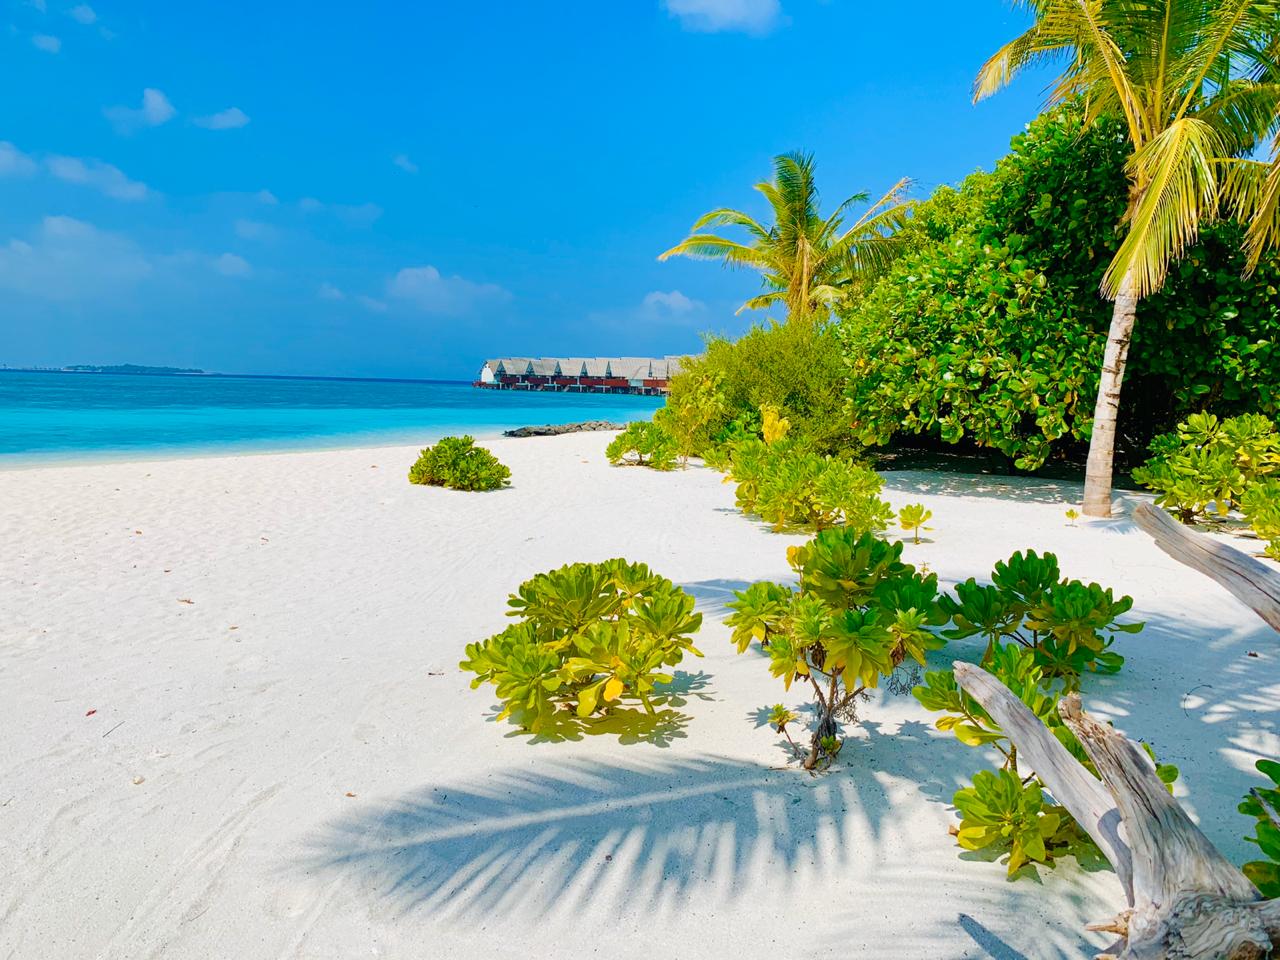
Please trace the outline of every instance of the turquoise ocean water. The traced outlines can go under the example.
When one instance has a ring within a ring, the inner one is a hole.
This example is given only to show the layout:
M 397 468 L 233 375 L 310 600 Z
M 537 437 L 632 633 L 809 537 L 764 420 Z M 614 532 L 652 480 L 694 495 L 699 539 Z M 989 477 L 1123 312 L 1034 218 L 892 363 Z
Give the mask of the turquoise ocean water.
M 466 384 L 447 382 L 39 373 L 0 371 L 0 467 L 89 458 L 128 459 L 405 443 L 424 445 L 448 434 L 469 433 L 482 438 L 512 427 L 603 419 L 624 422 L 649 418 L 661 402 L 658 398 L 606 395 L 481 390 Z

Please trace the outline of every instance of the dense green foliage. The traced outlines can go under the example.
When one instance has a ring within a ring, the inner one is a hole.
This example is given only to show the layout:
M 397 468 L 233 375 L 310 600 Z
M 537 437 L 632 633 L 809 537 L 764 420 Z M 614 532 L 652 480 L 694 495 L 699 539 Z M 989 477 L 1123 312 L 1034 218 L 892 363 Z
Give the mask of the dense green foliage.
M 1245 518 L 1259 538 L 1266 543 L 1265 552 L 1274 559 L 1280 560 L 1280 479 L 1269 479 L 1253 485 L 1246 490 L 1241 499 L 1241 508 Z
M 722 427 L 726 402 L 721 387 L 722 377 L 706 370 L 690 375 L 678 375 L 672 379 L 666 403 L 654 414 L 654 422 L 673 438 L 682 467 L 686 465 L 690 457 L 704 453 L 715 440 L 714 432 Z
M 788 559 L 799 577 L 799 589 L 763 581 L 736 593 L 727 622 L 740 654 L 756 641 L 768 658 L 771 675 L 781 679 L 788 690 L 797 679 L 812 685 L 817 715 L 808 751 L 802 753 L 806 770 L 833 759 L 840 750 L 839 722 L 855 720 L 858 700 L 909 657 L 923 665 L 926 651 L 944 646 L 944 641 L 928 628 L 941 622 L 936 575 L 925 575 L 901 560 L 902 543 L 890 543 L 849 526 L 824 531 L 806 545 L 788 550 Z M 790 719 L 784 708 L 776 708 L 770 722 L 782 732 Z
M 444 486 L 453 489 L 469 491 L 487 491 L 499 489 L 509 484 L 510 470 L 487 450 L 475 446 L 472 436 L 444 437 L 435 445 L 422 450 L 419 459 L 411 466 L 408 476 L 412 484 Z
M 665 578 L 651 572 L 646 565 L 617 559 L 595 564 L 577 563 L 537 575 L 525 583 L 509 598 L 510 615 L 521 620 L 485 641 L 469 644 L 460 668 L 476 674 L 472 688 L 492 682 L 505 706 L 498 719 L 510 716 L 530 731 L 539 732 L 555 719 L 587 719 L 626 699 L 637 699 L 651 715 L 654 711 L 653 697 L 674 678 L 665 669 L 679 664 L 686 653 L 702 656 L 689 639 L 701 626 L 702 615 L 694 612 L 694 599 Z
M 1156 437 L 1149 446 L 1153 458 L 1133 473 L 1134 479 L 1157 492 L 1156 502 L 1174 512 L 1184 523 L 1192 523 L 1212 508 L 1220 517 L 1243 505 L 1245 496 L 1258 486 L 1260 490 L 1249 497 L 1249 510 L 1265 528 L 1269 528 L 1275 495 L 1263 484 L 1269 477 L 1280 477 L 1280 435 L 1271 419 L 1261 415 L 1244 415 L 1223 420 L 1212 414 L 1193 414 L 1172 433 Z M 1259 535 L 1271 540 L 1259 529 Z
M 646 421 L 637 421 L 629 424 L 626 429 L 611 441 L 606 448 L 606 456 L 612 464 L 628 463 L 660 470 L 670 470 L 674 468 L 680 448 L 676 439 L 662 424 Z
M 1280 763 L 1269 760 L 1258 760 L 1255 767 L 1271 781 L 1271 786 L 1264 788 L 1254 788 L 1238 807 L 1240 812 L 1256 819 L 1255 835 L 1245 839 L 1258 845 L 1265 859 L 1249 862 L 1243 865 L 1243 872 L 1257 886 L 1264 897 L 1271 898 L 1280 897 Z
M 846 311 L 839 327 L 850 369 L 848 418 L 858 439 L 872 445 L 910 434 L 998 449 L 1027 470 L 1040 466 L 1055 451 L 1078 454 L 1088 437 L 1111 306 L 1098 296 L 1099 283 L 1118 246 L 1127 193 L 1124 166 L 1130 149 L 1121 125 L 1104 122 L 1085 128 L 1078 108 L 1068 104 L 1035 120 L 991 173 L 973 174 L 958 191 L 943 187 L 921 205 L 903 235 L 909 249 L 866 298 Z M 1223 413 L 1280 411 L 1280 262 L 1265 258 L 1254 275 L 1244 280 L 1239 228 L 1229 222 L 1205 226 L 1198 241 L 1173 267 L 1162 291 L 1142 301 L 1128 367 L 1120 426 L 1122 449 L 1131 455 L 1178 419 L 1204 407 Z
M 759 410 L 771 407 L 790 422 L 792 438 L 802 439 L 817 453 L 840 453 L 856 444 L 847 424 L 843 398 L 847 373 L 835 329 L 827 324 L 796 324 L 755 326 L 737 341 L 716 337 L 709 338 L 703 355 L 686 360 L 684 370 L 671 380 L 672 398 L 682 394 L 690 383 L 714 379 L 723 401 L 720 412 L 708 428 L 711 438 L 719 442 L 750 434 L 759 435 Z
M 1078 690 L 1082 673 L 1089 671 L 1112 673 L 1120 669 L 1124 658 L 1109 649 L 1118 633 L 1136 633 L 1142 629 L 1142 623 L 1123 623 L 1118 620 L 1133 607 L 1132 597 L 1115 598 L 1111 589 L 1061 577 L 1055 554 L 1017 551 L 1006 561 L 996 563 L 990 584 L 979 584 L 973 577 L 956 585 L 954 596 L 944 596 L 941 603 L 954 625 L 945 635 L 955 640 L 978 636 L 987 641 L 982 663 L 990 662 L 1002 642 L 1011 641 L 1029 650 L 1035 663 L 1050 680 L 1062 679 L 1067 690 Z
M 812 528 L 818 530 L 845 523 L 859 531 L 885 530 L 892 517 L 891 507 L 878 497 L 883 481 L 872 469 L 847 460 L 818 454 L 785 436 L 771 443 L 753 437 L 733 443 L 729 453 L 728 477 L 736 483 L 736 504 L 747 515 L 758 515 L 780 531 L 790 528 Z

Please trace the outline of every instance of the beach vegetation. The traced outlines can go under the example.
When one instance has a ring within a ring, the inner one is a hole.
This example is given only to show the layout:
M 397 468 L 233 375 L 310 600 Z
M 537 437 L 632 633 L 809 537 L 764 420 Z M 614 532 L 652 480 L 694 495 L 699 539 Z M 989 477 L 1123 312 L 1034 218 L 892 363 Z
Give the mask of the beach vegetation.
M 490 451 L 476 446 L 472 436 L 444 437 L 433 446 L 423 449 L 418 459 L 410 468 L 408 476 L 412 484 L 442 486 L 452 489 L 468 491 L 490 491 L 499 489 L 509 484 L 511 473 Z
M 1273 559 L 1280 560 L 1280 479 L 1273 478 L 1254 484 L 1246 490 L 1241 499 L 1241 509 L 1245 518 L 1255 533 L 1265 543 L 1265 553 Z
M 945 594 L 939 602 L 953 624 L 944 634 L 951 639 L 982 638 L 987 643 L 981 662 L 985 667 L 992 659 L 1001 643 L 1012 642 L 1030 651 L 1034 663 L 1051 679 L 1061 679 L 1067 691 L 1079 689 L 1081 675 L 1087 672 L 1114 673 L 1122 667 L 1124 657 L 1110 649 L 1119 633 L 1138 633 L 1144 625 L 1120 620 L 1133 606 L 1133 599 L 1125 595 L 1117 599 L 1110 588 L 1061 577 L 1055 554 L 1017 551 L 1006 561 L 996 563 L 990 584 L 980 584 L 973 578 L 956 584 L 953 594 Z
M 729 479 L 736 483 L 736 504 L 746 514 L 759 516 L 779 531 L 800 528 L 821 530 L 841 523 L 861 531 L 878 531 L 887 528 L 893 511 L 878 495 L 882 488 L 882 480 L 872 469 L 849 460 L 815 453 L 803 443 L 794 442 L 775 429 L 773 443 L 752 438 L 736 443 L 730 452 L 728 467 Z
M 737 439 L 763 435 L 762 410 L 772 410 L 779 421 L 786 420 L 786 434 L 794 440 L 802 440 L 818 454 L 840 454 L 857 451 L 857 442 L 849 427 L 843 401 L 847 372 L 835 326 L 826 322 L 756 325 L 736 341 L 721 337 L 708 337 L 703 354 L 685 360 L 683 371 L 672 378 L 670 387 L 673 397 L 686 390 L 684 383 L 715 379 L 723 402 L 717 418 L 708 428 L 714 443 L 703 454 L 709 462 L 716 462 L 717 452 Z
M 674 468 L 680 451 L 679 443 L 663 424 L 649 421 L 634 421 L 606 446 L 606 456 L 612 464 L 630 464 L 649 467 L 656 470 L 666 471 Z
M 938 608 L 937 576 L 924 574 L 901 560 L 902 546 L 847 526 L 823 531 L 805 545 L 788 550 L 788 560 L 800 579 L 797 587 L 762 581 L 736 593 L 727 622 L 739 654 L 755 644 L 767 657 L 770 672 L 788 691 L 797 683 L 813 691 L 812 726 L 808 747 L 793 747 L 797 759 L 807 771 L 831 764 L 842 747 L 841 724 L 856 723 L 858 704 L 908 658 L 922 665 L 927 651 L 942 647 L 946 641 L 931 629 L 946 620 Z M 795 718 L 776 706 L 769 720 L 781 733 Z
M 863 446 L 881 446 L 906 437 L 1000 451 L 1019 469 L 1034 470 L 1052 459 L 1083 459 L 1092 433 L 1094 408 L 1113 307 L 1096 294 L 1124 236 L 1115 229 L 1126 209 L 1129 142 L 1122 122 L 1105 116 L 1091 118 L 1084 103 L 1071 100 L 1035 119 L 990 173 L 974 173 L 957 189 L 944 186 L 918 205 L 903 233 L 904 253 L 867 295 L 842 306 L 837 330 L 848 363 L 846 431 Z M 1171 267 L 1159 292 L 1140 300 L 1124 380 L 1125 400 L 1117 421 L 1118 450 L 1129 464 L 1138 461 L 1151 439 L 1194 412 L 1208 410 L 1222 416 L 1280 413 L 1280 258 L 1268 253 L 1247 277 L 1240 222 L 1213 218 L 1201 225 L 1197 239 Z
M 924 525 L 932 518 L 932 512 L 925 508 L 923 504 L 907 504 L 899 510 L 897 516 L 899 526 L 904 530 L 913 534 L 913 542 L 917 544 L 920 542 L 920 531 L 933 529 Z
M 1256 769 L 1271 782 L 1268 787 L 1254 787 L 1238 806 L 1239 812 L 1255 819 L 1255 833 L 1245 839 L 1259 847 L 1264 858 L 1246 863 L 1241 868 L 1265 898 L 1280 898 L 1280 763 L 1264 759 L 1256 762 Z
M 1150 445 L 1152 456 L 1145 465 L 1133 471 L 1134 479 L 1156 492 L 1156 502 L 1170 510 L 1184 523 L 1193 523 L 1211 510 L 1221 517 L 1240 506 L 1247 490 L 1271 477 L 1280 477 L 1280 435 L 1273 421 L 1259 414 L 1248 414 L 1222 420 L 1212 413 L 1198 413 L 1190 416 L 1171 433 L 1157 436 Z M 1250 502 L 1259 503 L 1265 499 L 1265 494 Z
M 1275 9 L 1266 3 L 1234 3 L 1224 8 L 1208 0 L 1179 5 L 1167 0 L 1148 9 L 1120 0 L 1083 4 L 1073 0 L 1050 0 L 1029 5 L 1035 21 L 1023 34 L 1003 46 L 984 65 L 975 82 L 975 101 L 994 94 L 1025 69 L 1053 58 L 1064 65 L 1052 87 L 1055 100 L 1086 97 L 1085 124 L 1121 124 L 1131 151 L 1124 168 L 1123 216 L 1115 219 L 1121 241 L 1101 277 L 1100 292 L 1114 303 L 1091 428 L 1083 508 L 1085 515 L 1110 516 L 1115 435 L 1127 355 L 1140 301 L 1161 291 L 1171 270 L 1196 242 L 1202 221 L 1213 220 L 1220 208 L 1267 223 L 1268 166 L 1248 155 L 1273 129 L 1280 100 L 1274 84 L 1259 81 L 1259 70 L 1268 68 L 1274 56 L 1267 48 L 1275 34 Z
M 1028 861 L 1048 865 L 1082 839 L 1073 821 L 1062 807 L 1046 802 L 1042 786 L 1035 778 L 1025 784 L 1015 773 L 1002 769 L 997 771 L 983 770 L 974 775 L 971 785 L 955 792 L 953 802 L 962 817 L 956 833 L 957 843 L 966 850 L 976 851 L 994 847 L 1008 852 L 1008 873 L 1012 878 Z
M 508 598 L 509 615 L 518 621 L 486 640 L 468 644 L 461 669 L 475 674 L 472 689 L 492 683 L 503 706 L 498 719 L 510 718 L 532 732 L 539 733 L 558 722 L 591 721 L 627 701 L 638 701 L 647 715 L 654 716 L 663 699 L 663 689 L 675 679 L 669 669 L 678 665 L 686 654 L 701 656 L 691 639 L 701 626 L 702 616 L 694 611 L 695 600 L 666 578 L 651 571 L 646 565 L 618 559 L 597 563 L 575 563 L 533 577 Z
M 783 308 L 788 321 L 810 322 L 827 318 L 831 307 L 881 273 L 897 254 L 901 243 L 893 234 L 907 219 L 911 205 L 903 198 L 909 182 L 904 178 L 849 223 L 851 209 L 870 200 L 870 194 L 858 193 L 844 200 L 830 216 L 822 217 L 813 155 L 797 152 L 775 156 L 773 178 L 754 186 L 769 206 L 773 222 L 765 224 L 743 211 L 720 207 L 701 216 L 693 225 L 688 237 L 659 256 L 660 261 L 676 256 L 718 261 L 729 267 L 759 271 L 765 292 L 746 301 L 739 310 Z M 715 228 L 728 228 L 737 231 L 738 238 L 722 236 Z
M 674 439 L 677 454 L 682 467 L 686 466 L 691 456 L 702 455 L 714 442 L 713 432 L 722 425 L 725 408 L 725 398 L 720 386 L 721 377 L 713 372 L 700 372 L 695 375 L 673 378 L 666 402 L 654 415 L 654 423 L 664 429 Z

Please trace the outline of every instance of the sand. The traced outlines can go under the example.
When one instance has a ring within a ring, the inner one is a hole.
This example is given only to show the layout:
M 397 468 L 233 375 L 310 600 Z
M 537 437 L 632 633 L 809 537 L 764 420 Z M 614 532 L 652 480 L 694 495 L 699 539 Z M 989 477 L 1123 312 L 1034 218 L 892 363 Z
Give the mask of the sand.
M 985 758 L 941 732 L 910 696 L 876 695 L 833 772 L 815 779 L 793 769 L 757 710 L 788 698 L 757 655 L 735 656 L 722 622 L 729 591 L 758 578 L 786 578 L 785 547 L 801 539 L 774 534 L 732 510 L 732 488 L 704 468 L 669 474 L 608 466 L 602 434 L 490 442 L 515 475 L 512 489 L 482 496 L 409 486 L 404 477 L 415 450 L 392 448 L 31 468 L 0 474 L 0 958 L 578 958 L 1028 958 L 1077 957 L 1104 941 L 1082 932 L 1121 901 L 1113 874 L 1069 860 L 1039 881 L 1006 882 L 1002 865 L 962 859 L 947 832 L 952 792 Z M 1278 755 L 1279 638 L 1217 585 L 1165 557 L 1125 519 L 1068 526 L 1062 511 L 1080 492 L 1067 484 L 891 473 L 888 499 L 930 506 L 934 541 L 906 548 L 948 582 L 988 573 L 993 562 L 1024 546 L 1058 552 L 1065 572 L 1131 593 L 1148 630 L 1118 642 L 1129 663 L 1119 677 L 1089 679 L 1087 703 L 1183 769 L 1179 793 L 1212 839 L 1237 862 L 1251 856 L 1237 800 L 1255 780 L 1253 760 Z M 464 644 L 502 628 L 506 595 L 530 574 L 565 562 L 621 556 L 644 561 L 696 594 L 708 619 L 698 640 L 707 657 L 683 663 L 686 719 L 648 735 L 540 742 L 495 719 L 490 688 L 474 691 L 457 665 Z M 957 656 L 976 657 L 977 644 L 954 644 Z

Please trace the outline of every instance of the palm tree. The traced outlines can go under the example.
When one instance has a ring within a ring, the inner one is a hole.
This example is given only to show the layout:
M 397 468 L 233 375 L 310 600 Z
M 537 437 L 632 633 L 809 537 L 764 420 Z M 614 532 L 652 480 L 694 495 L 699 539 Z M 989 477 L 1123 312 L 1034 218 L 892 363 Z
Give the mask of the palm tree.
M 902 179 L 846 229 L 843 222 L 851 206 L 868 201 L 869 195 L 861 192 L 847 199 L 825 220 L 819 212 L 819 196 L 815 181 L 813 155 L 795 152 L 774 157 L 774 179 L 755 185 L 773 210 L 773 225 L 766 227 L 744 212 L 729 208 L 714 209 L 696 220 L 687 239 L 658 256 L 661 261 L 677 255 L 720 261 L 726 266 L 751 268 L 760 272 L 767 292 L 746 301 L 738 312 L 786 304 L 789 319 L 816 317 L 842 300 L 852 288 L 882 270 L 896 255 L 901 244 L 891 234 L 903 223 L 911 204 L 901 199 L 910 181 Z M 722 226 L 740 227 L 748 234 L 745 243 L 702 230 Z
M 1128 165 L 1129 193 L 1123 240 L 1103 279 L 1102 292 L 1114 305 L 1095 411 L 1087 468 L 1083 511 L 1090 516 L 1109 516 L 1116 421 L 1127 354 L 1139 301 L 1162 288 L 1169 267 L 1197 237 L 1200 223 L 1214 217 L 1225 200 L 1243 209 L 1246 200 L 1260 201 L 1259 177 L 1242 159 L 1275 125 L 1277 86 L 1259 80 L 1257 70 L 1278 29 L 1274 0 L 1014 0 L 1036 18 L 1030 29 L 1001 48 L 982 68 L 975 83 L 975 102 L 997 92 L 1024 68 L 1054 60 L 1066 61 L 1050 95 L 1055 102 L 1079 95 L 1086 102 L 1090 122 L 1104 115 L 1123 118 L 1134 150 Z

